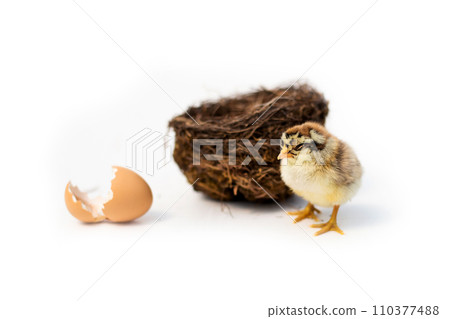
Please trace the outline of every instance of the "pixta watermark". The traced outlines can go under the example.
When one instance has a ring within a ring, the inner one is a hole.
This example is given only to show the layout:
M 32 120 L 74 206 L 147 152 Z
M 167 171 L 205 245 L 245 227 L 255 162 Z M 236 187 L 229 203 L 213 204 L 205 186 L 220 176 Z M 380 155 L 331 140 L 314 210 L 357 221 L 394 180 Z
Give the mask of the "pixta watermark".
M 135 169 L 137 171 L 150 175 L 154 175 L 156 171 L 162 168 L 172 160 L 173 144 L 174 138 L 168 135 L 148 128 L 144 128 L 127 139 L 126 144 L 126 163 L 127 167 Z
M 261 153 L 263 145 L 280 146 L 280 154 L 278 159 L 282 159 L 280 165 L 287 165 L 287 158 L 294 158 L 296 162 L 291 162 L 291 165 L 302 165 L 306 155 L 317 163 L 323 165 L 323 161 L 319 151 L 314 142 L 305 143 L 303 149 L 308 150 L 304 156 L 297 156 L 301 150 L 296 150 L 294 142 L 290 145 L 288 151 L 281 147 L 281 138 L 275 138 L 273 139 L 260 139 L 256 140 L 244 139 L 193 139 L 192 144 L 192 164 L 196 166 L 201 164 L 203 158 L 208 161 L 227 161 L 228 165 L 232 166 L 237 165 L 243 166 L 248 165 L 253 161 L 262 166 L 268 165 Z M 172 154 L 174 149 L 175 137 L 148 128 L 144 128 L 131 136 L 126 140 L 126 166 L 135 170 L 150 175 L 154 175 L 156 171 L 164 167 L 173 159 Z M 238 152 L 241 154 L 246 154 L 246 158 L 238 160 Z M 284 150 L 289 156 L 280 157 Z M 201 151 L 208 147 L 208 152 Z

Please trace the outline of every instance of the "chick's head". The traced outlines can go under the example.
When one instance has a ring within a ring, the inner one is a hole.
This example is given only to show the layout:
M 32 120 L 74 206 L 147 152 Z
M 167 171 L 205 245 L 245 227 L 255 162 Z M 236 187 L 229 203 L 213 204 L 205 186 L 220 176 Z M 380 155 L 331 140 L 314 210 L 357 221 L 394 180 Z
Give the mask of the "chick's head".
M 289 163 L 293 163 L 301 158 L 302 161 L 317 160 L 319 154 L 325 148 L 327 141 L 331 136 L 322 125 L 312 122 L 305 122 L 304 124 L 292 127 L 283 133 L 281 139 L 281 151 L 277 159 L 282 159 L 287 158 Z

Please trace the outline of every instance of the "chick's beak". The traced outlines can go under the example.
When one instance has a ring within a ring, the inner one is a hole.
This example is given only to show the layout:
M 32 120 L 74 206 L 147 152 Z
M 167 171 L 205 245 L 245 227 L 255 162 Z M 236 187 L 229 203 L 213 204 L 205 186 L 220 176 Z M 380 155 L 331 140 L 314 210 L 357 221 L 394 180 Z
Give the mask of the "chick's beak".
M 292 158 L 294 157 L 290 152 L 289 154 L 289 150 L 287 148 L 283 148 L 277 158 L 279 160 L 286 158 Z

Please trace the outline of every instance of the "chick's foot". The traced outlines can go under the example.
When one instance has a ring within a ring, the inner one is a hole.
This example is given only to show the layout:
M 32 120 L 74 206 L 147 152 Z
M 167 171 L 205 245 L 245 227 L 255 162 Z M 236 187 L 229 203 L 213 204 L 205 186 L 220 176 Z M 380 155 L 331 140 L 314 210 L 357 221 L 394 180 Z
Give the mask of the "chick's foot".
M 322 213 L 310 203 L 308 203 L 306 207 L 302 210 L 292 212 L 288 212 L 289 215 L 298 216 L 294 218 L 294 223 L 296 223 L 304 219 L 309 218 L 310 218 L 316 221 L 320 221 L 319 220 L 315 214 L 315 212 L 320 213 Z
M 311 227 L 316 228 L 322 228 L 314 234 L 317 236 L 325 233 L 329 231 L 335 231 L 344 236 L 344 232 L 338 227 L 337 222 L 337 214 L 339 207 L 340 206 L 335 206 L 331 217 L 329 221 L 325 223 L 315 224 L 311 225 Z

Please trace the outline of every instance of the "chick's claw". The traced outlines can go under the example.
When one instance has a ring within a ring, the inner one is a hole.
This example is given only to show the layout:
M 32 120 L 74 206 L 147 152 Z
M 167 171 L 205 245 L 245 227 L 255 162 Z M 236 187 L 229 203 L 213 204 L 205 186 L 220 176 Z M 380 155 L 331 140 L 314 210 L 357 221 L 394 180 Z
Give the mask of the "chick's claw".
M 311 204 L 309 202 L 308 205 L 302 210 L 297 211 L 293 212 L 288 212 L 289 216 L 290 215 L 298 216 L 294 218 L 294 223 L 296 223 L 304 219 L 309 218 L 310 218 L 316 221 L 320 221 L 314 213 L 315 212 L 320 213 L 322 213 Z
M 344 233 L 338 226 L 335 220 L 329 220 L 328 222 L 319 224 L 315 224 L 311 225 L 311 227 L 316 228 L 322 228 L 314 234 L 317 236 L 325 233 L 329 231 L 335 231 L 342 235 L 344 235 Z

